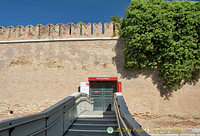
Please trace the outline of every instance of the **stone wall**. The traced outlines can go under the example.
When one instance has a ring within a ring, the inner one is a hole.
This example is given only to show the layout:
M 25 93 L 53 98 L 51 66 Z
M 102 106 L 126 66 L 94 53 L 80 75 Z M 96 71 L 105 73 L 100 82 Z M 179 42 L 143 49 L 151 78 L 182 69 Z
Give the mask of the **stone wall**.
M 185 85 L 179 90 L 171 94 L 163 91 L 161 80 L 157 75 L 157 71 L 143 70 L 127 70 L 123 68 L 124 62 L 123 56 L 124 40 L 122 39 L 103 39 L 84 40 L 77 36 L 77 39 L 71 41 L 47 42 L 32 42 L 32 41 L 25 43 L 16 42 L 10 43 L 0 43 L 0 119 L 3 119 L 41 111 L 51 105 L 71 94 L 77 92 L 81 81 L 87 81 L 89 77 L 109 77 L 111 76 L 118 77 L 122 84 L 123 95 L 130 111 L 134 118 L 146 128 L 151 127 L 167 127 L 164 121 L 172 122 L 176 122 L 174 126 L 180 126 L 180 124 L 186 127 L 200 127 L 200 83 L 198 82 L 194 85 Z M 74 32 L 73 35 L 79 32 L 79 26 L 68 31 L 68 25 L 62 26 L 63 28 L 59 32 L 55 29 L 51 30 L 51 26 L 48 26 L 50 29 L 39 30 L 39 24 L 35 28 L 30 26 L 33 35 L 34 33 L 33 39 L 47 35 L 43 37 L 43 39 L 56 34 L 59 38 L 58 33 L 66 33 L 60 36 L 67 38 L 69 31 Z M 105 34 L 95 33 L 93 34 L 100 38 L 112 36 L 112 24 L 104 24 Z M 88 25 L 82 25 L 82 35 L 78 36 L 92 36 L 89 30 L 91 26 L 89 23 Z M 15 32 L 15 36 L 21 32 L 18 26 Z M 5 35 L 12 32 L 7 30 L 2 34 L 6 37 Z M 2 41 L 10 40 L 12 39 L 0 37 Z M 94 29 L 96 31 L 98 25 L 96 25 Z M 11 110 L 13 113 L 9 114 Z M 183 120 L 186 122 L 179 122 Z

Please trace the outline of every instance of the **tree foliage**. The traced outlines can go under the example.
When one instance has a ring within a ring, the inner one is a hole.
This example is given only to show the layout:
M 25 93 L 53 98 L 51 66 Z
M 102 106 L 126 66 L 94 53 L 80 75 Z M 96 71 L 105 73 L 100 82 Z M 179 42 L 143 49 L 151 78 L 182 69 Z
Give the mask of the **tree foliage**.
M 120 16 L 111 16 L 111 22 L 118 23 L 120 23 Z
M 113 36 L 116 36 L 116 27 L 119 28 L 119 24 L 121 19 L 120 20 L 120 16 L 111 16 L 110 20 L 111 18 L 111 22 L 113 22 Z
M 126 12 L 126 16 L 121 22 L 121 30 L 120 32 L 121 36 L 125 38 L 126 44 L 124 51 L 125 57 L 125 68 L 142 68 L 157 69 L 159 70 L 159 74 L 163 79 L 163 85 L 171 91 L 179 89 L 182 81 L 186 81 L 190 80 L 196 76 L 200 73 L 200 2 L 180 1 L 174 1 L 170 2 L 161 0 L 132 0 Z

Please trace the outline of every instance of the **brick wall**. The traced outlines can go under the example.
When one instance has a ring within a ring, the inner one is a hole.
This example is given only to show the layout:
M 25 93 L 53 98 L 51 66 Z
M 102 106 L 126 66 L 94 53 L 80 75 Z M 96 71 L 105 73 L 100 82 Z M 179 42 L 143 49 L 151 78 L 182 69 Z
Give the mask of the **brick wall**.
M 25 27 L 20 25 L 15 28 L 12 26 L 5 28 L 2 26 L 0 26 L 0 41 L 15 40 L 21 40 L 40 39 L 55 39 L 70 38 L 93 37 L 112 37 L 113 35 L 113 23 L 101 23 L 95 24 L 97 23 L 90 24 L 92 23 L 84 24 L 79 24 L 70 23 L 66 24 L 55 24 L 57 25 L 48 24 L 45 26 L 39 24 L 35 26 L 29 25 Z
M 157 76 L 157 71 L 143 70 L 134 70 L 132 71 L 124 69 L 123 64 L 124 64 L 123 53 L 124 43 L 123 39 L 111 39 L 107 40 L 103 39 L 84 40 L 80 40 L 81 37 L 91 37 L 95 34 L 98 38 L 105 37 L 112 37 L 113 28 L 112 23 L 104 24 L 104 34 L 93 32 L 92 36 L 91 32 L 91 24 L 82 24 L 82 35 L 78 34 L 81 26 L 77 25 L 70 28 L 69 25 L 49 25 L 45 26 L 37 25 L 36 27 L 28 26 L 24 28 L 20 26 L 16 28 L 10 27 L 0 29 L 1 37 L 2 41 L 10 40 L 18 38 L 22 40 L 24 35 L 26 40 L 28 35 L 31 33 L 30 39 L 47 38 L 61 38 L 77 37 L 77 40 L 73 41 L 45 42 L 34 42 L 20 43 L 16 42 L 10 43 L 1 43 L 0 48 L 0 119 L 17 115 L 21 115 L 23 112 L 27 114 L 37 112 L 51 105 L 78 90 L 79 85 L 81 81 L 87 81 L 88 77 L 106 76 L 107 77 L 111 76 L 118 77 L 122 82 L 123 94 L 131 114 L 145 127 L 151 127 L 151 124 L 147 124 L 147 121 L 151 119 L 170 117 L 195 120 L 199 120 L 200 110 L 199 106 L 200 104 L 200 83 L 198 82 L 194 85 L 184 85 L 179 91 L 171 93 L 164 93 L 161 83 L 161 79 Z M 102 30 L 99 27 L 101 24 L 93 24 L 93 31 Z M 9 111 L 12 110 L 14 114 L 10 116 Z M 70 30 L 73 34 L 69 35 Z

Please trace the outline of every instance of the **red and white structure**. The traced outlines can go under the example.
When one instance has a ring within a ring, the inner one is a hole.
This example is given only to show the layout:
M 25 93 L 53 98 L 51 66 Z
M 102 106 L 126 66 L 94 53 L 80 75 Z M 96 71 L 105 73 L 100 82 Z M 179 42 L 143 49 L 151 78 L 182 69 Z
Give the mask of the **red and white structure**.
M 111 82 L 109 83 L 115 84 L 113 85 L 117 87 L 114 89 L 114 92 L 122 92 L 122 83 L 118 81 L 118 78 L 116 77 L 89 77 L 87 82 L 81 82 L 80 85 L 80 92 L 85 93 L 89 95 L 90 95 L 90 84 L 94 83 L 93 82 L 97 83 L 98 82 L 102 82 L 106 83 Z

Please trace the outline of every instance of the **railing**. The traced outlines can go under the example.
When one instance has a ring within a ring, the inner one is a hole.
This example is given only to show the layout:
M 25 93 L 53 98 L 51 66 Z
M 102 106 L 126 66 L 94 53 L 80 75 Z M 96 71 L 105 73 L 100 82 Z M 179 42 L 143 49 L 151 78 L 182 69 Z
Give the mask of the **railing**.
M 117 130 L 120 134 L 122 136 L 149 136 L 142 128 L 139 123 L 136 122 L 130 114 L 127 107 L 122 95 L 120 94 L 122 93 L 115 93 L 114 96 L 114 109 L 116 116 L 118 124 L 118 130 Z
M 93 111 L 93 102 L 91 98 L 90 99 L 88 95 L 81 93 L 74 93 L 74 94 L 64 99 L 56 104 L 45 110 L 37 114 L 30 115 L 18 118 L 8 120 L 0 122 L 0 136 L 63 136 L 67 131 L 77 117 L 83 112 L 87 110 L 88 111 Z M 118 130 L 121 136 L 149 136 L 142 128 L 132 117 L 129 112 L 125 102 L 121 93 L 115 93 L 114 96 L 114 110 L 116 115 L 118 126 Z
M 74 94 L 64 99 L 56 104 L 45 110 L 37 114 L 30 115 L 18 118 L 8 120 L 0 122 L 0 136 L 63 136 L 64 134 L 68 129 L 77 117 L 79 115 L 86 110 L 93 111 L 93 103 L 92 99 L 88 97 L 88 95 L 81 93 L 74 93 Z

